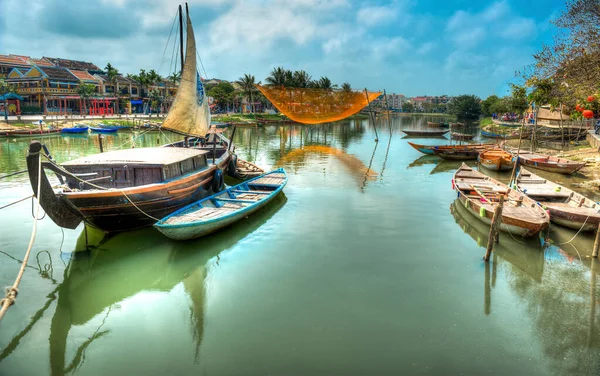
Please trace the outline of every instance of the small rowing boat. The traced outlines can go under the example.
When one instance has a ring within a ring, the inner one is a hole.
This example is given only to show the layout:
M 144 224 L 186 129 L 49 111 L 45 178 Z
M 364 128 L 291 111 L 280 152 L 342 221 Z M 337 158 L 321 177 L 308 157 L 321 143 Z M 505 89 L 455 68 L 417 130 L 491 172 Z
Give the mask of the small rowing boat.
M 434 149 L 434 154 L 444 159 L 451 160 L 477 160 L 478 157 L 482 149 L 470 148 L 465 148 L 461 149 Z
M 6 130 L 0 132 L 0 136 L 21 138 L 28 137 L 38 137 L 56 135 L 60 133 L 61 129 L 48 129 L 44 130 L 36 129 L 30 130 Z
M 63 128 L 61 129 L 61 133 L 67 133 L 71 134 L 75 133 L 76 134 L 80 133 L 84 133 L 88 132 L 89 127 L 85 126 L 77 126 L 79 127 Z
M 269 203 L 283 188 L 287 182 L 287 173 L 282 167 L 267 174 L 262 175 L 191 204 L 165 217 L 156 223 L 154 227 L 171 239 L 180 240 L 188 240 L 204 236 L 236 222 L 255 212 Z
M 416 137 L 440 137 L 448 133 L 448 130 L 438 130 L 440 131 L 434 130 L 402 130 L 406 135 Z
M 515 235 L 532 236 L 538 233 L 549 225 L 549 217 L 545 210 L 532 199 L 496 180 L 472 169 L 463 163 L 454 175 L 453 188 L 458 194 L 458 198 L 468 211 L 485 224 L 491 225 L 494 211 L 498 204 L 499 199 L 502 194 L 505 200 L 502 215 L 501 230 Z
M 235 163 L 235 172 L 231 174 L 236 178 L 240 180 L 245 180 L 257 177 L 266 173 L 263 169 L 252 163 L 238 158 Z
M 521 169 L 517 178 L 517 189 L 532 199 L 537 201 L 550 211 L 550 220 L 555 223 L 572 229 L 586 231 L 592 231 L 597 229 L 600 222 L 600 206 L 592 200 L 565 187 L 542 178 L 532 173 L 525 169 Z
M 515 163 L 515 159 L 512 154 L 502 149 L 498 148 L 491 149 L 485 150 L 479 154 L 478 161 L 481 166 L 491 170 L 498 171 L 503 171 L 512 169 Z
M 451 134 L 451 138 L 455 140 L 472 140 L 474 137 L 474 135 L 470 134 L 459 133 L 457 132 L 452 132 Z
M 116 133 L 118 130 L 118 128 L 104 128 L 90 127 L 90 129 L 92 132 L 101 133 Z
M 577 162 L 562 158 L 524 151 L 519 151 L 519 163 L 522 165 L 546 171 L 564 174 L 572 174 L 585 166 L 585 162 Z M 515 151 L 512 152 L 516 154 Z
M 433 122 L 427 121 L 427 125 L 430 127 L 445 127 L 449 126 L 449 123 L 437 122 Z
M 452 145 L 425 145 L 408 142 L 409 145 L 418 151 L 425 154 L 434 155 L 434 149 L 442 150 L 469 149 L 473 149 L 482 150 L 494 147 L 496 145 L 492 143 L 480 144 L 474 144 Z

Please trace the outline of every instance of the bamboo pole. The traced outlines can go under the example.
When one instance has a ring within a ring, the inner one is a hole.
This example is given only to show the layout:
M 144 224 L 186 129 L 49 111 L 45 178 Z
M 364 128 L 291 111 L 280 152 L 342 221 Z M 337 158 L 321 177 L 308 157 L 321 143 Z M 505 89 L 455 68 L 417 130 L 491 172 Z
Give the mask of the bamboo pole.
M 102 134 L 98 134 L 98 139 L 99 143 L 100 153 L 103 153 L 103 138 Z
M 495 242 L 496 244 L 499 240 L 499 229 L 502 219 L 501 220 L 504 201 L 504 196 L 500 195 L 498 204 L 495 209 L 491 225 L 490 230 L 486 252 L 484 259 L 485 262 L 489 262 L 490 256 Z
M 518 167 L 520 150 L 521 146 L 522 138 L 525 128 L 524 129 L 525 123 L 525 119 L 523 119 L 523 121 L 520 134 L 519 136 L 519 140 L 516 158 L 515 165 L 514 163 L 512 174 L 511 172 L 511 177 L 509 181 L 509 187 L 511 187 L 513 183 L 514 180 L 516 180 L 516 171 Z M 535 132 L 535 126 L 534 124 L 534 128 L 533 132 Z M 537 119 L 536 117 L 536 121 L 537 123 Z
M 375 132 L 376 135 L 375 142 L 377 142 L 379 141 L 376 127 L 374 114 L 373 113 L 370 102 L 367 89 L 366 88 L 364 89 L 368 104 L 369 111 L 371 119 Z
M 597 258 L 598 256 L 600 245 L 600 223 L 599 225 L 596 234 L 595 241 L 594 243 L 592 256 L 593 258 Z
M 384 88 L 384 92 L 386 108 L 388 119 L 388 124 L 389 128 L 390 136 L 392 135 L 392 130 L 390 112 L 389 107 L 387 99 L 387 94 Z

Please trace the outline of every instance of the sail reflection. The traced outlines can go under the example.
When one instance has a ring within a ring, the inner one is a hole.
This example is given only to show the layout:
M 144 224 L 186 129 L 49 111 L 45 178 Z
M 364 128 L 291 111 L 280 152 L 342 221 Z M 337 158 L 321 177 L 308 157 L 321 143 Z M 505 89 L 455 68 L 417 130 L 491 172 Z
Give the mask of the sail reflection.
M 206 300 L 205 281 L 209 272 L 210 260 L 216 257 L 223 251 L 231 247 L 267 221 L 284 205 L 287 199 L 282 192 L 267 206 L 247 219 L 239 222 L 228 228 L 195 241 L 183 242 L 173 242 L 152 229 L 147 229 L 124 233 L 100 241 L 98 246 L 88 251 L 76 252 L 65 271 L 64 282 L 59 286 L 57 307 L 50 327 L 50 362 L 52 375 L 62 375 L 80 367 L 85 357 L 85 349 L 111 330 L 103 329 L 105 321 L 109 319 L 110 311 L 119 308 L 119 303 L 144 291 L 158 291 L 169 292 L 181 282 L 191 301 L 190 312 L 191 335 L 195 346 L 195 355 L 197 360 L 203 337 Z M 68 344 L 68 335 L 72 326 L 86 324 L 99 315 L 103 315 L 102 323 L 86 341 L 72 340 L 77 344 Z M 66 349 L 74 346 L 78 348 L 72 360 L 66 365 Z M 99 239 L 94 231 L 88 231 L 88 241 Z M 85 235 L 83 231 L 80 237 L 80 245 L 85 242 Z

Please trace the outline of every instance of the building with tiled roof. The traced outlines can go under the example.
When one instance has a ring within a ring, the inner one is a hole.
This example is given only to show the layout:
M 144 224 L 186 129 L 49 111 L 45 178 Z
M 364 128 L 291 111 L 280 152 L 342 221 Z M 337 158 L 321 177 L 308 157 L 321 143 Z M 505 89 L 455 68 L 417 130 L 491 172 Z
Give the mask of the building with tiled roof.
M 89 71 L 96 72 L 100 72 L 102 71 L 99 67 L 92 63 L 88 62 L 58 58 L 44 57 L 42 58 L 50 62 L 54 65 L 60 67 L 71 69 Z
M 22 59 L 13 55 L 4 55 L 0 54 L 0 78 L 5 77 L 15 68 L 24 68 L 29 69 L 30 65 Z
M 99 81 L 98 79 L 86 71 L 70 69 L 70 72 L 81 81 L 88 83 L 98 83 Z

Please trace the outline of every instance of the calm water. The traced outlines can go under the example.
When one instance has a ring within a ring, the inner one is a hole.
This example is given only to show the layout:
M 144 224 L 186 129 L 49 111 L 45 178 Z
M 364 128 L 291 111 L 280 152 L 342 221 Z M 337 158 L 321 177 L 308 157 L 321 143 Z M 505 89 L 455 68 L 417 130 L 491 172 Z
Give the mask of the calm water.
M 503 234 L 489 266 L 481 261 L 489 230 L 452 201 L 451 176 L 459 163 L 441 162 L 409 148 L 399 128 L 420 128 L 427 118 L 393 117 L 391 139 L 386 118 L 378 126 L 380 143 L 374 144 L 374 129 L 362 120 L 323 126 L 296 126 L 237 129 L 237 155 L 267 168 L 282 166 L 289 172 L 289 184 L 277 201 L 258 214 L 220 233 L 195 241 L 173 242 L 151 229 L 117 235 L 107 239 L 89 230 L 88 242 L 96 245 L 86 252 L 83 228 L 63 231 L 46 218 L 39 222 L 37 238 L 17 301 L 0 325 L 0 375 L 74 374 L 89 375 L 124 374 L 156 375 L 173 374 L 229 375 L 506 374 L 549 375 L 580 374 L 597 375 L 600 371 L 600 311 L 596 277 L 599 266 L 590 262 L 593 235 L 579 235 L 571 243 L 543 249 L 536 238 L 526 241 Z M 0 282 L 3 287 L 13 282 L 28 242 L 32 224 L 31 200 L 0 210 Z M 63 161 L 99 151 L 96 137 L 45 138 L 56 160 Z M 0 142 L 0 172 L 5 173 L 25 169 L 24 155 L 29 140 L 9 141 Z M 0 180 L 1 206 L 32 193 L 25 174 Z M 138 137 L 135 145 L 156 145 L 178 136 L 153 133 Z M 107 149 L 128 146 L 133 134 L 125 133 L 105 139 Z M 553 227 L 550 236 L 556 244 L 568 242 L 576 232 Z M 541 174 L 569 185 L 582 178 Z M 448 142 L 440 139 L 413 139 L 431 144 Z

